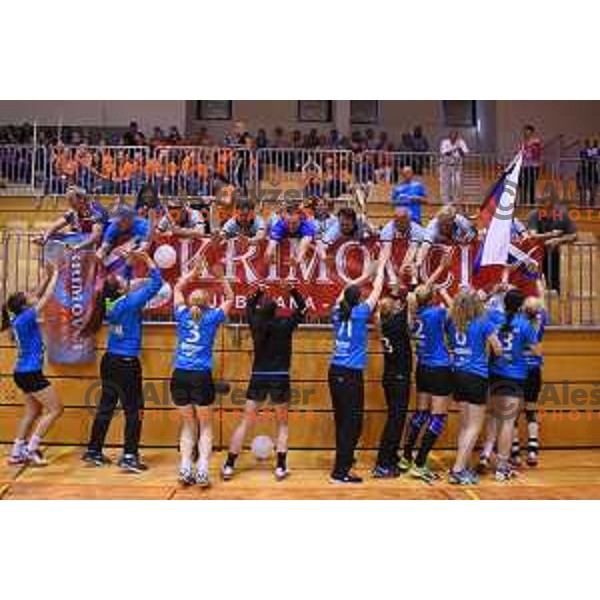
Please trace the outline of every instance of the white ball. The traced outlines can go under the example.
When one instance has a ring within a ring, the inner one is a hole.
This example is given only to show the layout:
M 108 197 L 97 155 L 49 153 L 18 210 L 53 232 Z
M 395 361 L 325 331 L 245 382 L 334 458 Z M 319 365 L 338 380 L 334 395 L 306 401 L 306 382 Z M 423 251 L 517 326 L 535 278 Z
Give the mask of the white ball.
M 274 447 L 273 441 L 269 436 L 263 435 L 259 435 L 254 438 L 251 447 L 252 451 L 258 460 L 264 460 L 268 458 L 272 454 Z
M 157 266 L 162 269 L 167 269 L 173 267 L 176 263 L 177 259 L 177 255 L 175 249 L 171 246 L 167 244 L 163 244 L 156 248 L 154 255 L 154 260 Z

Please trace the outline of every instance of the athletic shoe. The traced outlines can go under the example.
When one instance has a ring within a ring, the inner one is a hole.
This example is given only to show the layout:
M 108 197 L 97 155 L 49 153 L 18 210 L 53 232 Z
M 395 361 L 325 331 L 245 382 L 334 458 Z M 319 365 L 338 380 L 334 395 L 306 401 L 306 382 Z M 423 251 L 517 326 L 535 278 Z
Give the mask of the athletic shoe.
M 478 485 L 480 482 L 480 478 L 476 471 L 471 468 L 467 468 L 465 469 L 469 476 L 473 485 Z
M 282 481 L 286 478 L 287 478 L 289 474 L 289 470 L 285 467 L 276 467 L 274 472 L 275 478 L 278 481 Z
M 235 470 L 233 466 L 226 464 L 224 464 L 221 469 L 221 476 L 224 481 L 228 481 L 231 480 L 234 474 Z
M 349 472 L 345 474 L 332 473 L 330 477 L 330 482 L 336 484 L 358 484 L 363 483 L 363 479 L 360 477 Z
M 111 464 L 112 461 L 105 455 L 101 452 L 88 450 L 82 455 L 81 460 L 89 464 L 100 467 L 106 465 Z
M 8 464 L 13 466 L 27 464 L 27 457 L 26 448 L 22 448 L 22 449 L 16 452 L 12 452 L 8 459 Z
M 534 467 L 538 466 L 539 460 L 539 456 L 537 451 L 529 451 L 528 453 L 526 462 L 529 467 Z
M 118 460 L 118 466 L 125 471 L 138 474 L 148 470 L 148 467 L 140 460 L 139 456 L 131 454 L 125 454 Z
M 186 469 L 182 468 L 179 472 L 178 481 L 181 485 L 186 486 L 190 486 L 196 484 L 196 479 L 195 479 L 191 469 Z
M 419 479 L 423 481 L 428 484 L 432 484 L 438 477 L 426 464 L 420 467 L 415 464 L 412 467 L 409 472 L 410 476 L 416 479 Z
M 515 453 L 514 451 L 511 455 L 510 462 L 512 466 L 517 468 L 521 466 L 521 459 L 520 452 Z
M 399 467 L 395 466 L 386 467 L 380 465 L 376 465 L 371 472 L 372 476 L 377 479 L 381 479 L 398 478 L 401 473 Z
M 478 477 L 472 472 L 468 469 L 464 469 L 458 472 L 450 470 L 448 477 L 448 483 L 455 485 L 476 485 L 479 481 Z
M 32 451 L 28 449 L 26 451 L 26 462 L 34 466 L 47 466 L 48 462 L 44 457 L 41 451 L 38 449 Z
M 505 466 L 501 466 L 496 469 L 495 476 L 496 482 L 503 483 L 510 481 L 515 475 L 509 464 Z
M 400 460 L 398 465 L 398 469 L 401 473 L 405 473 L 409 471 L 412 467 L 413 465 L 413 461 L 405 458 L 403 455 Z
M 196 476 L 196 484 L 202 488 L 206 488 L 210 487 L 211 484 L 208 473 L 206 471 L 202 471 L 198 470 Z

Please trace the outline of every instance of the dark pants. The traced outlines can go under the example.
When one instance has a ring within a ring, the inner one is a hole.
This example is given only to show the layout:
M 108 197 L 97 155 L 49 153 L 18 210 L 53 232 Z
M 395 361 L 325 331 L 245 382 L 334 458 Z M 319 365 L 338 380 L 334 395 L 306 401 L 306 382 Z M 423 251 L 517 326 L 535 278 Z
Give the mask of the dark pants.
M 119 401 L 123 408 L 125 416 L 124 443 L 124 454 L 130 454 L 137 455 L 141 432 L 143 403 L 142 384 L 142 373 L 140 361 L 135 357 L 125 357 L 106 353 L 102 358 L 100 370 L 102 382 L 102 394 L 93 423 L 90 441 L 88 447 L 91 451 L 101 452 L 115 410 Z
M 520 190 L 520 205 L 531 205 L 535 204 L 536 198 L 536 188 L 538 177 L 539 179 L 540 168 L 533 166 L 527 166 L 523 167 L 519 184 Z
M 401 374 L 392 379 L 382 381 L 387 407 L 387 419 L 381 437 L 377 461 L 378 465 L 384 467 L 392 467 L 396 465 L 399 458 L 398 453 L 406 419 L 410 388 L 410 374 Z
M 543 270 L 547 283 L 548 289 L 555 290 L 560 293 L 560 248 L 550 249 L 546 248 L 544 252 L 543 265 Z
M 344 475 L 348 473 L 353 465 L 354 451 L 359 441 L 362 430 L 364 406 L 364 387 L 363 374 L 362 370 L 349 369 L 332 365 L 329 370 L 328 378 L 334 413 L 336 436 L 336 455 L 333 473 L 337 475 Z

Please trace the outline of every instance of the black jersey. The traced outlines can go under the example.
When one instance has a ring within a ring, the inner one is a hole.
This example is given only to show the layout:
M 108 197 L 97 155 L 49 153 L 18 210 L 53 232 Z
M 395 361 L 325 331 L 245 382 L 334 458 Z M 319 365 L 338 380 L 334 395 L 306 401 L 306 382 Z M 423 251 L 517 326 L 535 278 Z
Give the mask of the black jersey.
M 381 321 L 381 335 L 384 358 L 384 368 L 383 379 L 392 379 L 401 374 L 405 375 L 410 373 L 412 369 L 412 352 L 410 331 L 408 320 L 407 310 L 405 309 Z
M 247 308 L 247 316 L 252 335 L 254 346 L 254 358 L 252 372 L 256 374 L 275 375 L 289 374 L 292 350 L 292 335 L 297 326 L 302 322 L 306 309 L 306 303 L 300 293 L 296 290 L 292 290 L 291 295 L 296 305 L 291 317 L 276 317 L 265 325 L 261 322 L 261 318 L 257 313 L 257 307 L 263 292 L 259 290 L 249 298 Z

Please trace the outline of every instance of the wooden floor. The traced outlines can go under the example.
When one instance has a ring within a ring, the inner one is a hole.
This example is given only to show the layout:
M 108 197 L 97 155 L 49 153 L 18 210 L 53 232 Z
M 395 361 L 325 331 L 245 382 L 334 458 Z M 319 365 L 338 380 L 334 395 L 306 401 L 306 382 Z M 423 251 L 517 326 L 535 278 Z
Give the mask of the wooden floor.
M 540 466 L 535 469 L 522 468 L 516 481 L 509 484 L 496 484 L 490 475 L 484 477 L 480 485 L 467 487 L 451 486 L 443 480 L 431 486 L 404 477 L 397 480 L 374 480 L 367 474 L 375 455 L 371 452 L 359 452 L 357 470 L 366 477 L 364 484 L 355 486 L 331 485 L 328 480 L 331 453 L 319 451 L 290 451 L 289 462 L 293 474 L 284 482 L 274 482 L 270 462 L 259 464 L 249 453 L 240 457 L 238 473 L 232 481 L 226 483 L 219 480 L 217 471 L 222 459 L 222 453 L 216 453 L 212 465 L 213 486 L 208 490 L 180 487 L 175 480 L 177 455 L 174 451 L 147 449 L 143 456 L 151 469 L 142 475 L 123 474 L 114 466 L 99 468 L 85 466 L 79 459 L 81 447 L 50 447 L 45 454 L 51 462 L 46 468 L 12 467 L 5 464 L 9 446 L 0 446 L 0 499 L 293 499 L 593 499 L 600 499 L 600 450 L 559 450 L 543 452 Z M 452 456 L 449 452 L 434 452 L 432 458 L 436 469 L 446 471 Z M 108 455 L 116 456 L 116 451 L 110 449 Z

